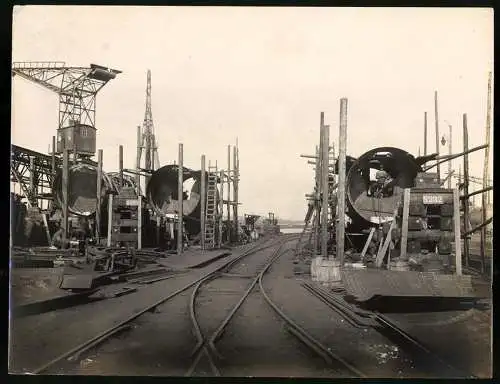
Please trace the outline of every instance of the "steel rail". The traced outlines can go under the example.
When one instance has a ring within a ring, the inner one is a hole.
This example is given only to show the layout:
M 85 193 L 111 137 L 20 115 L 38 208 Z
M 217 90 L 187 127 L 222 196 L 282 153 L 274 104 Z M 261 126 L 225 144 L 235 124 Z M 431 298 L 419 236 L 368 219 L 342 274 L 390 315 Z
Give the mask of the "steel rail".
M 153 310 L 158 306 L 168 301 L 194 286 L 211 275 L 220 270 L 224 270 L 229 265 L 251 254 L 258 252 L 262 249 L 270 247 L 270 245 L 263 246 L 272 239 L 268 239 L 262 244 L 257 244 L 234 259 L 227 262 L 215 270 L 210 272 L 159 300 L 153 304 L 146 307 L 137 313 L 131 316 L 93 337 L 73 348 L 63 353 L 41 366 L 35 369 L 30 373 L 35 374 L 39 374 L 44 372 L 55 365 L 62 360 L 66 358 L 70 358 L 74 355 L 79 355 L 101 343 L 105 341 L 116 334 L 118 329 L 122 329 L 127 325 L 144 314 Z
M 221 336 L 229 323 L 243 303 L 248 297 L 258 281 L 260 274 L 257 275 L 245 291 L 236 305 L 232 308 L 230 312 L 220 324 L 217 329 L 208 340 L 203 336 L 196 316 L 195 307 L 196 298 L 199 292 L 199 289 L 203 284 L 220 276 L 220 270 L 200 282 L 193 291 L 190 304 L 190 310 L 191 318 L 198 342 L 192 354 L 195 357 L 193 362 L 186 372 L 185 376 L 191 376 L 200 362 L 203 352 L 207 355 L 213 372 L 216 376 L 220 376 L 220 371 L 213 362 L 213 356 L 222 359 L 222 357 L 216 350 L 215 344 Z M 281 240 L 278 247 L 264 267 L 266 269 L 270 265 L 281 255 L 283 246 L 287 243 L 294 240 L 297 235 L 293 234 L 285 239 Z M 235 263 L 226 266 L 226 269 L 231 268 Z M 276 247 L 276 244 L 271 245 Z
M 310 292 L 344 317 L 350 323 L 352 321 L 358 324 L 365 324 L 388 339 L 387 331 L 392 332 L 399 340 L 395 343 L 408 352 L 420 359 L 423 355 L 435 362 L 439 363 L 440 368 L 441 366 L 456 372 L 461 371 L 449 364 L 426 347 L 391 321 L 384 315 L 375 311 L 355 310 L 347 304 L 342 302 L 331 294 L 318 287 L 311 285 L 310 283 L 304 282 L 302 285 Z M 367 318 L 374 322 L 372 324 L 368 324 L 361 320 L 355 318 Z M 465 375 L 468 377 L 475 377 L 472 375 Z M 413 351 L 407 351 L 410 347 Z
M 262 294 L 267 302 L 292 331 L 290 332 L 312 350 L 320 356 L 324 358 L 327 363 L 331 363 L 333 361 L 339 362 L 352 373 L 359 377 L 366 377 L 366 375 L 348 362 L 339 356 L 330 351 L 330 350 L 317 340 L 309 333 L 301 327 L 284 313 L 273 301 L 266 292 L 263 285 L 263 277 L 271 265 L 268 265 L 261 273 L 259 277 L 259 285 L 261 294 Z

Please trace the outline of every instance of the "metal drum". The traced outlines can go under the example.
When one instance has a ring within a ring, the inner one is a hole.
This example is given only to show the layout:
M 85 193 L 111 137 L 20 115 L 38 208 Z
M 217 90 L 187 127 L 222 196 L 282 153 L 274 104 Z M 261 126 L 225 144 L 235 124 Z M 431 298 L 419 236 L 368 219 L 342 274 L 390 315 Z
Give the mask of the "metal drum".
M 151 176 L 146 188 L 146 194 L 148 201 L 155 212 L 159 215 L 164 217 L 177 214 L 179 208 L 178 185 L 178 165 L 166 165 L 155 171 Z M 200 198 L 201 180 L 201 171 L 196 171 L 183 167 L 183 189 L 185 193 L 182 200 L 183 213 L 186 230 L 190 235 L 194 236 L 200 233 L 201 229 L 201 223 L 200 219 L 201 209 Z M 192 184 L 189 188 L 190 182 Z
M 96 213 L 97 197 L 97 167 L 89 164 L 81 163 L 70 166 L 68 173 L 68 209 L 70 213 L 80 216 L 90 216 Z M 56 176 L 53 187 L 56 201 L 61 208 L 63 199 L 62 186 L 62 174 L 61 169 Z M 112 182 L 109 176 L 103 172 L 102 175 L 101 200 L 105 202 L 105 196 L 110 192 L 115 190 Z
M 351 166 L 348 172 L 346 180 L 346 189 L 348 214 L 353 222 L 354 226 L 361 228 L 367 228 L 377 223 L 391 221 L 398 203 L 401 199 L 403 189 L 413 187 L 414 180 L 418 172 L 421 172 L 421 167 L 417 160 L 412 155 L 405 151 L 397 148 L 389 147 L 380 147 L 369 151 L 362 155 Z M 391 196 L 383 197 L 373 197 L 368 195 L 370 183 L 370 170 L 380 170 L 382 166 L 394 181 L 393 192 Z

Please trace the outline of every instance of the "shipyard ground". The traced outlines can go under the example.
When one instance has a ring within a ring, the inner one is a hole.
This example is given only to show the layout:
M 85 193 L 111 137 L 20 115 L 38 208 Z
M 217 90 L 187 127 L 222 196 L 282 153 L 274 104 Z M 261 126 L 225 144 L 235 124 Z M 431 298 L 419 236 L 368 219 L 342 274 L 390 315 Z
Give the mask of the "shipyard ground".
M 197 268 L 186 268 L 194 265 L 191 258 L 186 258 L 186 266 L 177 256 L 173 258 L 169 278 L 145 284 L 126 282 L 105 286 L 100 293 L 109 298 L 66 308 L 11 319 L 9 369 L 10 373 L 32 373 L 55 358 L 159 301 L 249 250 L 254 243 L 231 249 L 231 254 L 213 258 Z M 305 289 L 302 283 L 310 280 L 308 264 L 294 264 L 293 240 L 270 266 L 262 282 L 267 294 L 284 313 L 336 356 L 368 377 L 412 378 L 436 377 L 399 346 L 370 327 L 354 327 L 339 314 Z M 115 336 L 80 353 L 69 356 L 39 373 L 58 374 L 147 376 L 184 376 L 189 370 L 197 340 L 190 317 L 190 302 L 194 296 L 193 289 L 187 289 L 137 319 Z M 280 319 L 263 297 L 257 284 L 230 321 L 215 348 L 221 356 L 217 361 L 221 376 L 327 377 L 353 377 L 357 376 L 336 361 L 328 363 L 314 354 L 290 332 L 290 325 Z M 491 308 L 437 313 L 388 315 L 395 323 L 449 363 L 472 375 L 482 378 L 491 377 Z M 277 242 L 268 249 L 243 258 L 227 272 L 201 286 L 195 300 L 195 312 L 200 329 L 206 337 L 212 334 L 238 301 L 253 279 L 280 247 Z M 12 269 L 12 307 L 52 296 L 63 269 Z M 480 295 L 487 295 L 491 302 L 491 289 L 487 282 L 474 278 L 473 282 Z M 204 357 L 192 374 L 196 376 L 213 375 Z M 133 285 L 139 289 L 115 298 L 112 293 Z

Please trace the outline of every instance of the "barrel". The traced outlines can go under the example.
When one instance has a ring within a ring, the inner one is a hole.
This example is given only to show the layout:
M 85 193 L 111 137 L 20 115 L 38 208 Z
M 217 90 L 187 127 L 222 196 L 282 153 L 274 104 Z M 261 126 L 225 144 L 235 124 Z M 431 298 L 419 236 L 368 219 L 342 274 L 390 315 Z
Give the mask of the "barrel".
M 68 174 L 68 209 L 70 213 L 80 216 L 90 216 L 96 213 L 97 199 L 97 167 L 89 164 L 82 163 L 78 163 L 69 167 Z M 53 188 L 54 196 L 57 203 L 61 208 L 63 203 L 62 182 L 62 172 L 60 169 L 54 181 Z M 101 186 L 101 198 L 103 202 L 105 197 L 109 192 L 114 191 L 113 183 L 108 175 L 103 172 Z

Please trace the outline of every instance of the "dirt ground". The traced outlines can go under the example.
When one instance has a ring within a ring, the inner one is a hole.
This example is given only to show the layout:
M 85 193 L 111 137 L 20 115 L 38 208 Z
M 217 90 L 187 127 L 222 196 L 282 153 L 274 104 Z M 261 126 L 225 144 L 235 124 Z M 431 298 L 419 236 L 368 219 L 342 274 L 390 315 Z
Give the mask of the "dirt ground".
M 397 346 L 372 329 L 353 327 L 299 284 L 308 275 L 296 275 L 297 265 L 293 264 L 294 254 L 288 251 L 273 265 L 264 279 L 265 289 L 282 310 L 337 355 L 368 377 L 421 378 L 428 374 Z M 133 323 L 132 328 L 83 355 L 74 362 L 64 364 L 49 372 L 82 375 L 183 376 L 193 360 L 191 354 L 196 343 L 190 317 L 189 304 L 192 290 L 190 289 L 168 302 L 157 307 L 155 312 L 146 314 Z M 10 372 L 28 372 L 61 353 L 91 337 L 223 264 L 228 260 L 224 258 L 210 265 L 167 280 L 143 287 L 134 293 L 118 298 L 19 319 L 12 323 L 10 366 Z M 223 376 L 346 377 L 353 376 L 340 363 L 329 366 L 289 333 L 284 324 L 264 300 L 257 285 L 230 323 L 216 347 L 223 358 L 216 362 Z M 392 319 L 455 364 L 465 366 L 478 376 L 487 377 L 491 371 L 490 350 L 491 329 L 489 315 L 475 310 L 465 312 L 441 314 L 398 315 Z M 253 279 L 247 275 L 253 275 L 263 267 L 272 254 L 271 249 L 239 262 L 228 274 L 203 285 L 196 301 L 196 314 L 203 334 L 210 335 L 235 305 Z M 206 363 L 202 360 L 195 375 L 212 376 Z

